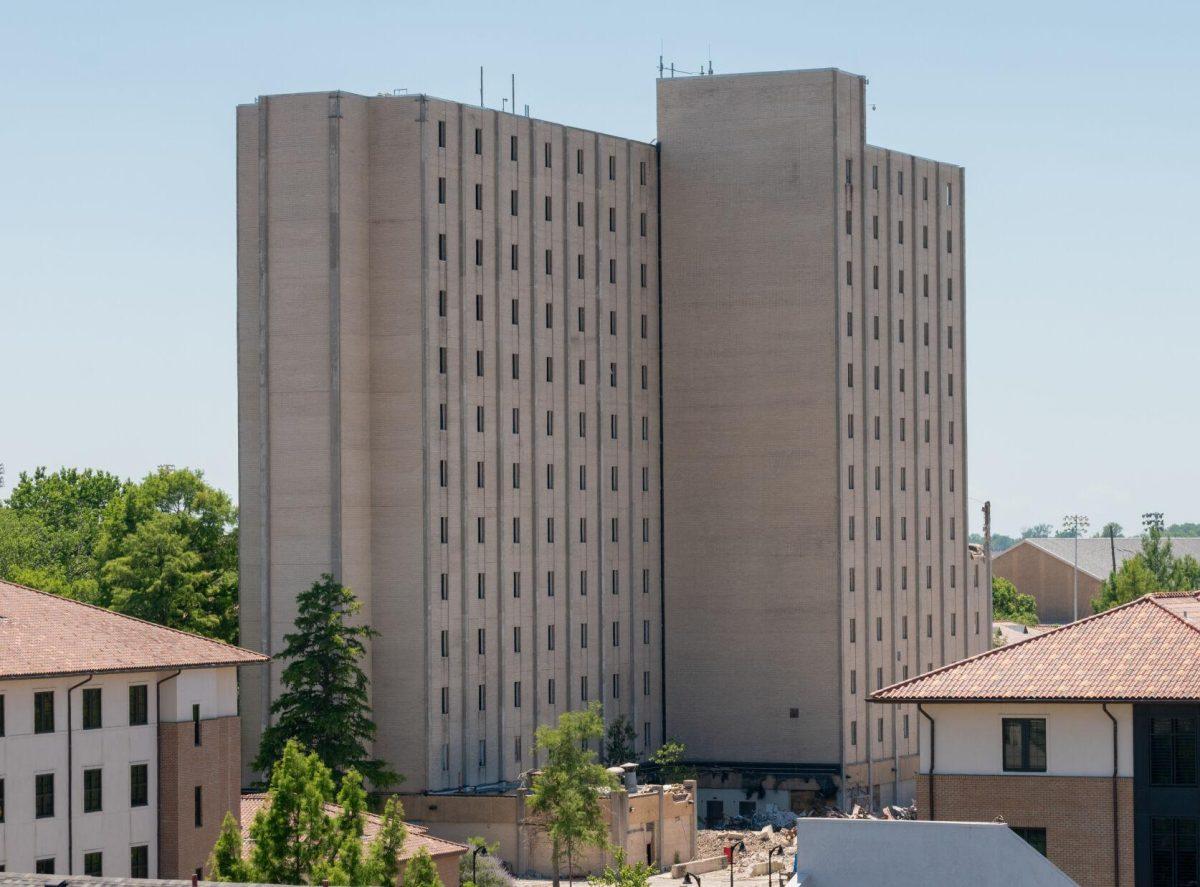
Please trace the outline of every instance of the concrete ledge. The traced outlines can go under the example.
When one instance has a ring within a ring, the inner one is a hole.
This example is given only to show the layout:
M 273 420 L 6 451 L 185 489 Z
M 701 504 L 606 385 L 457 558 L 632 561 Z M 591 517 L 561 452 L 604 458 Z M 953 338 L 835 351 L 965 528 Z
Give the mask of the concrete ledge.
M 671 865 L 671 877 L 677 879 L 682 878 L 686 872 L 697 875 L 725 868 L 727 864 L 726 856 L 722 855 L 693 860 L 689 862 Z
M 751 866 L 749 873 L 750 877 L 758 877 L 768 874 L 768 863 L 765 861 L 756 863 Z M 770 862 L 770 873 L 776 873 L 784 870 L 784 865 L 783 861 L 777 858 L 773 858 Z

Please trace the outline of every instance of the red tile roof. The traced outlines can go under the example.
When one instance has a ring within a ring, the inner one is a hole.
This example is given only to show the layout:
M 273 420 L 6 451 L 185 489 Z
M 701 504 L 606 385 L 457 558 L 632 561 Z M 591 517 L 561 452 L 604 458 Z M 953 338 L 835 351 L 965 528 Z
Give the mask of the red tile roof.
M 1081 701 L 1200 700 L 1200 627 L 1175 612 L 1179 596 L 1148 595 L 1127 604 L 1009 645 L 988 651 L 880 690 L 870 697 L 874 701 L 894 703 L 996 701 Z
M 241 665 L 267 661 L 269 657 L 225 643 L 130 617 L 54 594 L 0 581 L 0 680 L 45 676 Z
M 470 849 L 465 845 L 429 835 L 427 829 L 413 823 L 405 823 L 407 837 L 398 858 L 401 862 L 410 859 L 423 847 L 435 858 L 450 855 L 461 855 Z M 249 835 L 249 828 L 256 813 L 267 806 L 268 796 L 264 793 L 248 793 L 241 796 L 240 811 L 244 853 L 249 854 L 252 844 Z M 365 813 L 363 844 L 368 847 L 374 839 L 382 824 L 382 817 L 371 813 Z M 326 814 L 334 818 L 341 813 L 340 805 L 329 803 L 324 806 Z

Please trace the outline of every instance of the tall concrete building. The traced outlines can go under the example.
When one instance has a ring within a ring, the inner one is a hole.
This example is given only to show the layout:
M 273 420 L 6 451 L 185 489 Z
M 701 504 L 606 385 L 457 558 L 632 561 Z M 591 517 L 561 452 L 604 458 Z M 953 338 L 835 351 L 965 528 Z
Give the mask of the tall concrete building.
M 356 592 L 377 638 L 367 663 L 378 734 L 375 752 L 406 776 L 405 789 L 437 789 L 502 782 L 535 765 L 534 728 L 594 699 L 635 726 L 640 750 L 662 742 L 657 158 L 652 145 L 422 96 L 378 97 L 321 93 L 262 98 L 238 109 L 240 491 L 242 547 L 242 638 L 260 649 L 278 652 L 294 620 L 296 595 L 322 573 L 332 573 Z M 278 669 L 269 680 L 248 672 L 242 693 L 247 754 L 257 747 Z
M 297 592 L 328 571 L 354 589 L 379 636 L 367 662 L 379 735 L 375 752 L 399 769 L 416 791 L 503 782 L 534 766 L 533 729 L 593 699 L 634 725 L 641 753 L 674 736 L 685 742 L 713 799 L 748 785 L 784 805 L 811 788 L 872 787 L 880 798 L 910 792 L 917 751 L 915 712 L 865 703 L 870 690 L 984 648 L 990 633 L 986 597 L 968 576 L 963 369 L 962 169 L 865 145 L 864 78 L 828 70 L 660 80 L 657 146 L 422 96 L 361 97 L 338 92 L 268 97 L 238 109 L 239 349 L 243 642 L 277 654 L 294 619 Z M 247 675 L 243 693 L 245 749 L 254 750 L 279 674 Z
M 988 599 L 967 550 L 963 312 L 963 169 L 866 144 L 865 78 L 830 70 L 660 80 L 657 88 L 661 181 L 667 730 L 715 772 L 741 775 L 726 791 L 739 795 L 748 780 L 785 805 L 793 792 L 815 785 L 872 788 L 876 798 L 911 797 L 918 758 L 916 711 L 867 704 L 870 691 L 987 648 L 990 637 Z

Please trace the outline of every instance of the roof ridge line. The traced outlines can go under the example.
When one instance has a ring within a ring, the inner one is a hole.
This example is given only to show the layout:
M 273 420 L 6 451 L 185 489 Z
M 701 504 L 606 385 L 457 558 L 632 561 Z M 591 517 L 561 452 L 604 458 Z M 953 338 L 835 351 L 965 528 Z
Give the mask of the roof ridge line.
M 884 693 L 901 688 L 949 670 L 961 667 L 975 661 L 1019 647 L 1050 636 L 1077 625 L 1100 618 L 1148 601 L 1153 604 L 1152 593 L 1148 593 L 1133 600 L 1109 609 L 1057 627 L 1045 632 L 999 647 L 991 648 L 975 655 L 947 664 L 928 672 L 880 689 L 871 694 L 867 699 L 874 699 Z M 1169 612 L 1164 606 L 1154 604 L 1159 609 Z M 1198 627 L 1189 625 L 1192 629 L 1200 631 Z M 1176 617 L 1187 624 L 1186 620 Z
M 101 612 L 144 625 L 171 632 L 190 638 L 204 641 L 249 653 L 264 655 L 259 651 L 251 650 L 231 643 L 194 632 L 187 631 L 147 620 L 104 607 L 58 594 L 5 580 L 0 580 L 0 586 L 7 585 L 12 587 Z

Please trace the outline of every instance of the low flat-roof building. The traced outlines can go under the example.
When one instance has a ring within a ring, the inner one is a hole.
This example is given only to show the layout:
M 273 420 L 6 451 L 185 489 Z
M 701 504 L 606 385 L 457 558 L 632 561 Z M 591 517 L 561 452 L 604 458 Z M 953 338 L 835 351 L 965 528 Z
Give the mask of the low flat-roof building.
M 238 815 L 240 791 L 240 730 L 237 702 L 237 667 L 267 661 L 261 654 L 18 585 L 0 582 L 0 869 L 38 874 L 181 878 L 203 870 L 226 810 Z
M 1032 595 L 1036 599 L 1039 619 L 1042 623 L 1063 624 L 1075 619 L 1075 538 L 1027 538 L 993 557 L 993 574 L 1011 581 L 1021 593 Z M 1116 567 L 1142 550 L 1141 537 L 1123 538 L 1079 538 L 1078 543 L 1078 566 L 1079 570 L 1078 613 L 1080 617 L 1092 614 L 1090 601 L 1098 595 L 1102 584 Z M 1176 556 L 1189 555 L 1200 558 L 1200 538 L 1172 538 L 1172 550 Z
M 999 817 L 1082 885 L 1194 884 L 1197 876 L 1197 839 L 1200 826 L 1199 749 L 1200 714 L 1200 596 L 1191 592 L 1150 595 L 1097 615 L 961 661 L 880 690 L 871 697 L 873 703 L 914 704 L 929 728 L 922 731 L 918 783 L 918 817 L 932 820 L 991 821 Z

